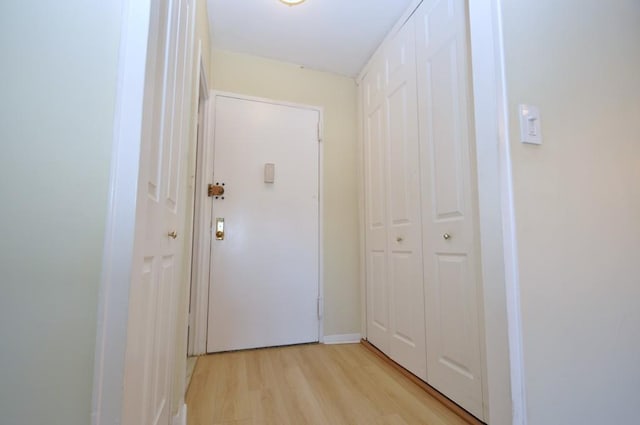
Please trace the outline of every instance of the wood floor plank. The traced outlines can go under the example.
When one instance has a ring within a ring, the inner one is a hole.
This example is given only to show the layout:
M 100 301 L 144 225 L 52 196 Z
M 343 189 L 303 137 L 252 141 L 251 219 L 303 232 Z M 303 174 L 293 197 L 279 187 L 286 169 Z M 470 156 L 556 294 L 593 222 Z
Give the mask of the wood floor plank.
M 217 354 L 199 358 L 186 399 L 188 407 L 188 425 L 462 425 L 466 422 L 360 344 L 332 345 L 317 344 Z
M 397 414 L 392 414 L 394 415 L 389 415 L 381 417 L 378 422 L 377 425 L 408 425 L 401 416 Z
M 251 419 L 250 398 L 247 382 L 245 356 L 243 352 L 236 352 L 220 357 L 217 362 L 213 362 L 211 375 L 214 380 L 213 386 L 214 396 L 213 423 L 221 423 L 242 420 Z
M 241 420 L 239 421 L 235 421 L 220 423 L 216 423 L 212 425 L 253 425 L 252 421 L 250 420 Z

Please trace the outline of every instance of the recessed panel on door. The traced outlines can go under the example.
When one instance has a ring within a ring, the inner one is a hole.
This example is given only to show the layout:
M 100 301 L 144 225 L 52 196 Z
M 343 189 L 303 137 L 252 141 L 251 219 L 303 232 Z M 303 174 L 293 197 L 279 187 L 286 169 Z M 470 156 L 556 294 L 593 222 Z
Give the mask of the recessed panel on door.
M 370 293 L 373 307 L 370 312 L 372 325 L 377 328 L 381 332 L 386 333 L 388 330 L 388 323 L 389 319 L 388 312 L 388 292 L 386 280 L 387 273 L 386 262 L 387 262 L 385 252 L 372 252 L 369 257 L 370 271 L 369 275 L 372 282 Z
M 437 298 L 433 304 L 438 309 L 433 316 L 437 321 L 433 327 L 438 330 L 437 340 L 432 342 L 441 347 L 441 354 L 438 360 L 444 366 L 455 370 L 469 379 L 473 379 L 473 373 L 468 366 L 475 351 L 470 349 L 468 342 L 472 336 L 473 330 L 469 329 L 469 324 L 474 322 L 469 316 L 469 312 L 460 308 L 460 300 L 464 300 L 468 291 L 465 287 L 469 279 L 470 268 L 467 257 L 463 255 L 451 255 L 441 254 L 436 256 L 436 285 L 439 289 Z
M 369 226 L 372 230 L 384 228 L 386 219 L 385 212 L 386 189 L 385 174 L 385 164 L 386 156 L 383 129 L 383 115 L 382 104 L 369 115 L 367 122 L 368 146 L 367 152 L 369 166 L 367 172 L 369 179 L 369 185 L 370 193 L 368 198 Z

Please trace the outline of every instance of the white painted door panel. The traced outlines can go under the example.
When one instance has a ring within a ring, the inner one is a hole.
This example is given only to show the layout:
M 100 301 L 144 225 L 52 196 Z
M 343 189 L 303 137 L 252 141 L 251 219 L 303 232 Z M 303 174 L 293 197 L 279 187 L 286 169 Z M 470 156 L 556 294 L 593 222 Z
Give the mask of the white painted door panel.
M 389 265 L 388 269 L 390 321 L 390 357 L 422 379 L 426 378 L 423 277 L 421 223 L 419 140 L 414 27 L 406 24 L 390 42 L 386 51 L 386 86 L 385 93 L 387 128 L 387 212 Z
M 471 134 L 469 54 L 467 44 L 466 6 L 464 0 L 428 0 L 423 3 L 414 16 L 416 21 L 419 99 L 423 173 L 423 227 L 427 354 L 428 382 L 480 419 L 483 415 L 480 338 L 479 295 L 479 279 L 476 237 L 475 171 L 472 161 L 474 145 Z
M 225 197 L 213 201 L 213 218 L 224 218 L 225 240 L 212 240 L 211 274 L 207 352 L 215 352 L 318 341 L 319 205 L 319 145 L 318 136 L 319 114 L 317 110 L 217 95 L 215 99 L 215 146 L 214 181 L 225 184 Z M 275 163 L 275 183 L 264 183 L 264 167 L 266 163 Z
M 389 353 L 389 308 L 387 260 L 387 236 L 386 197 L 387 184 L 386 171 L 386 153 L 387 147 L 384 93 L 384 76 L 382 63 L 374 65 L 363 81 L 364 131 L 366 226 L 366 268 L 367 296 L 367 339 L 385 353 Z
M 171 238 L 168 233 L 178 231 L 184 212 L 180 205 L 183 195 L 180 190 L 180 169 L 182 150 L 187 138 L 185 106 L 189 95 L 185 87 L 190 87 L 188 81 L 189 50 L 192 9 L 189 1 L 183 0 L 151 1 L 149 41 L 146 71 L 138 199 L 135 252 L 139 259 L 138 268 L 133 271 L 129 309 L 128 336 L 125 372 L 123 425 L 150 424 L 169 425 L 176 329 L 176 291 L 179 280 L 181 235 Z
M 419 148 L 415 64 L 415 38 L 412 26 L 405 26 L 391 41 L 378 64 L 374 65 L 363 81 L 365 124 L 364 133 L 365 181 L 367 220 L 366 248 L 367 268 L 367 297 L 368 313 L 367 336 L 370 341 L 397 362 L 421 378 L 426 379 L 423 278 L 420 199 Z

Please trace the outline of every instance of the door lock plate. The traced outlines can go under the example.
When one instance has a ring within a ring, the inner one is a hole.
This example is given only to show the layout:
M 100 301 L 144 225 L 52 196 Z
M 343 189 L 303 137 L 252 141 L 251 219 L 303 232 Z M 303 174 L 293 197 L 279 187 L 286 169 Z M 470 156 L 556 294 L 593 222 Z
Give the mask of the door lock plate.
M 224 218 L 216 218 L 216 224 L 215 239 L 218 240 L 224 240 Z

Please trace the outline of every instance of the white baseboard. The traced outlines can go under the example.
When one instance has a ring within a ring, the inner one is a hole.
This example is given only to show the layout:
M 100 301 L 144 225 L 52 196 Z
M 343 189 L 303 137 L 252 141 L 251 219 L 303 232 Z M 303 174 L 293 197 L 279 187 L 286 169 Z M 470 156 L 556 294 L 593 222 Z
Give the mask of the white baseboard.
M 331 345 L 332 344 L 340 344 L 359 343 L 361 339 L 361 334 L 356 333 L 354 334 L 346 334 L 328 335 L 324 336 L 323 343 Z
M 173 418 L 172 425 L 187 425 L 187 405 L 183 404 L 179 411 L 177 415 Z

